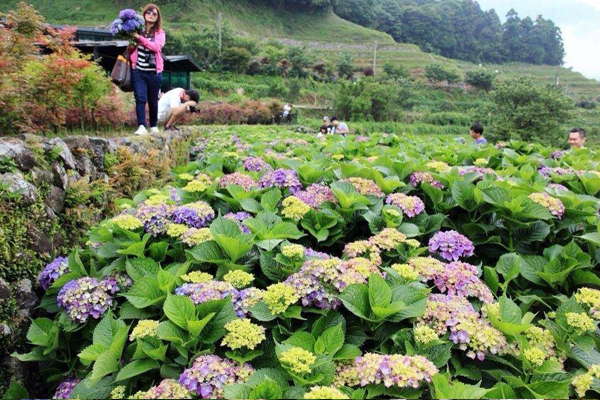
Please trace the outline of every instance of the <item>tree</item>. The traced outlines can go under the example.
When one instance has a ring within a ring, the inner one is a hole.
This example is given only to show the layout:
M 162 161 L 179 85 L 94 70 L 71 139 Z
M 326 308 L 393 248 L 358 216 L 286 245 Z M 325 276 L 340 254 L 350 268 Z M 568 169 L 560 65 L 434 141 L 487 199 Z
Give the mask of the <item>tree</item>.
M 403 65 L 398 63 L 386 62 L 383 66 L 383 70 L 386 78 L 392 79 L 409 78 L 410 74 L 407 68 Z
M 224 69 L 232 71 L 239 73 L 246 71 L 252 56 L 248 50 L 244 48 L 236 47 L 230 47 L 225 49 L 222 54 L 222 61 Z
M 385 84 L 375 81 L 372 77 L 367 77 L 357 82 L 343 81 L 339 90 L 335 98 L 334 106 L 337 115 L 344 119 L 351 120 L 368 120 L 381 121 L 393 119 L 398 110 L 400 91 L 396 85 L 390 84 Z
M 491 90 L 493 86 L 496 74 L 492 71 L 485 69 L 478 69 L 474 71 L 467 71 L 465 82 L 479 90 L 483 90 L 487 92 Z
M 441 83 L 445 81 L 449 84 L 455 83 L 460 81 L 460 74 L 455 70 L 448 69 L 439 64 L 432 64 L 425 67 L 425 77 L 433 83 Z
M 340 78 L 344 78 L 348 79 L 352 78 L 355 69 L 353 57 L 345 52 L 341 58 L 337 65 L 338 74 Z
M 541 87 L 534 85 L 532 81 L 524 78 L 504 82 L 497 86 L 495 90 L 491 92 L 492 103 L 488 110 L 489 121 L 490 125 L 489 136 L 495 140 L 502 140 L 517 139 L 527 141 L 537 141 L 547 143 L 558 144 L 564 136 L 560 130 L 561 124 L 569 119 L 570 111 L 573 107 L 572 101 L 553 86 Z
M 300 77 L 305 76 L 305 69 L 310 66 L 310 60 L 307 52 L 306 47 L 293 46 L 288 49 L 287 54 L 287 60 L 291 65 L 291 72 L 293 76 Z

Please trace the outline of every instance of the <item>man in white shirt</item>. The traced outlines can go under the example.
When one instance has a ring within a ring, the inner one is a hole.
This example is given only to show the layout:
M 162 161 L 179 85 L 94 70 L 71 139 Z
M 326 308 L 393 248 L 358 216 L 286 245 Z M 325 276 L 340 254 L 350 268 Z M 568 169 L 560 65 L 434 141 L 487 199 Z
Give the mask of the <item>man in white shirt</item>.
M 158 123 L 164 125 L 166 130 L 172 129 L 177 122 L 182 119 L 186 112 L 192 112 L 199 101 L 199 93 L 195 90 L 186 90 L 182 88 L 175 88 L 163 94 L 159 100 L 158 105 Z
M 284 123 L 285 122 L 291 122 L 291 119 L 290 115 L 292 108 L 292 106 L 288 103 L 284 105 L 283 110 L 283 115 L 282 115 Z
M 333 127 L 332 133 L 335 134 L 339 134 L 344 136 L 348 134 L 349 133 L 349 129 L 346 123 L 342 122 L 339 121 L 337 117 L 332 117 L 331 120 Z

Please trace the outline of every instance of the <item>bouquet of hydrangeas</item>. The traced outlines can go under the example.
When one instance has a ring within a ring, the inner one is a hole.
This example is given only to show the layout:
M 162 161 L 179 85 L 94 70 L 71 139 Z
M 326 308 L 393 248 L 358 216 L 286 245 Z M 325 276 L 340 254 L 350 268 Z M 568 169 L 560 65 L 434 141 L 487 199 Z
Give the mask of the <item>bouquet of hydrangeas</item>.
M 119 12 L 119 17 L 111 23 L 110 28 L 111 33 L 116 37 L 131 40 L 133 33 L 142 33 L 144 29 L 145 23 L 143 16 L 139 15 L 134 9 L 126 9 Z

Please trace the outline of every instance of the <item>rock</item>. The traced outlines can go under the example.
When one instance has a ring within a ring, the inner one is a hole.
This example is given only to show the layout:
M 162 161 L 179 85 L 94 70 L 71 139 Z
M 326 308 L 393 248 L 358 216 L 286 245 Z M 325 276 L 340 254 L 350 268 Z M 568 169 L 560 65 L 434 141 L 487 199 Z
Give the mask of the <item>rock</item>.
M 0 174 L 0 184 L 7 185 L 10 192 L 14 193 L 19 191 L 22 198 L 26 204 L 33 204 L 37 200 L 38 196 L 38 192 L 35 186 L 28 182 L 20 172 L 15 172 L 11 173 Z
M 8 284 L 4 279 L 0 278 L 0 299 L 9 299 L 11 296 L 11 292 L 10 287 Z
M 58 138 L 54 138 L 47 142 L 44 146 L 45 151 L 48 152 L 52 151 L 57 147 L 62 150 L 58 154 L 59 159 L 63 161 L 64 165 L 69 169 L 76 169 L 76 161 L 71 151 L 67 145 L 62 139 Z
M 16 283 L 15 287 L 17 303 L 20 310 L 31 310 L 38 304 L 38 299 L 36 295 L 32 290 L 32 284 L 31 280 L 27 279 L 22 279 Z
M 27 226 L 28 234 L 30 235 L 29 248 L 34 251 L 41 254 L 47 253 L 51 253 L 53 249 L 53 244 L 45 234 L 36 226 L 31 224 Z
M 0 325 L 0 337 L 9 336 L 12 334 L 12 330 L 11 329 L 7 324 L 3 323 L 1 324 Z
M 60 248 L 64 245 L 65 239 L 61 232 L 56 232 L 53 238 L 53 245 L 56 249 Z
M 316 130 L 310 127 L 300 126 L 298 126 L 295 131 L 299 133 L 314 134 L 318 133 L 317 132 Z
M 52 165 L 53 182 L 54 186 L 56 186 L 64 190 L 66 190 L 68 186 L 69 182 L 69 178 L 65 169 L 61 164 L 55 161 Z
M 31 175 L 36 186 L 49 185 L 53 184 L 54 178 L 52 172 L 48 170 L 45 170 L 35 167 L 31 171 Z
M 48 195 L 44 200 L 45 204 L 48 205 L 57 215 L 63 211 L 65 203 L 66 193 L 65 191 L 55 186 L 52 186 Z
M 106 153 L 113 153 L 117 151 L 117 146 L 114 141 L 102 138 L 89 138 L 89 140 L 94 152 L 94 156 L 92 160 L 98 171 L 104 171 L 104 159 Z
M 48 205 L 44 204 L 44 210 L 48 219 L 53 220 L 55 220 L 57 217 L 53 210 Z
M 21 171 L 30 171 L 36 164 L 35 158 L 32 152 L 27 147 L 23 141 L 13 138 L 0 139 L 0 159 L 5 157 L 13 160 Z

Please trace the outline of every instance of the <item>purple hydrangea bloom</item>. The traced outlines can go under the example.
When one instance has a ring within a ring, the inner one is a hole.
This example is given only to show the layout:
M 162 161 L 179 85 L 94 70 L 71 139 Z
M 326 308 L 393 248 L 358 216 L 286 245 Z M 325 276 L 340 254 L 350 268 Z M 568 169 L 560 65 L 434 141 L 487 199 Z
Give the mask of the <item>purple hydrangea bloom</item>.
M 130 20 L 126 20 L 122 25 L 122 30 L 126 31 L 124 32 L 133 33 L 139 27 L 139 23 L 137 20 L 133 19 L 128 19 Z
M 119 12 L 119 18 L 124 21 L 132 19 L 136 19 L 137 15 L 138 15 L 136 11 L 132 9 L 124 9 Z
M 450 261 L 456 261 L 463 257 L 469 257 L 473 255 L 474 251 L 474 247 L 471 241 L 466 237 L 455 231 L 440 232 L 440 231 L 431 238 L 429 242 L 429 253 L 438 253 L 443 258 Z
M 443 183 L 436 180 L 431 173 L 427 172 L 414 172 L 410 177 L 410 182 L 412 186 L 416 187 L 421 183 L 425 182 L 436 188 L 443 189 L 444 187 Z
M 68 257 L 58 257 L 54 260 L 44 268 L 39 277 L 39 281 L 44 290 L 46 290 L 60 277 L 64 275 L 69 272 L 68 265 Z
M 281 189 L 289 188 L 290 193 L 293 194 L 302 190 L 302 186 L 295 171 L 290 169 L 278 169 L 273 171 L 269 171 L 262 176 L 259 181 L 259 188 L 266 188 L 277 187 Z
M 492 303 L 494 299 L 493 295 L 488 287 L 479 279 L 477 268 L 473 265 L 461 262 L 454 262 L 445 265 L 443 273 L 434 276 L 434 283 L 441 292 L 465 297 L 476 297 L 487 304 Z
M 219 179 L 218 184 L 220 188 L 225 188 L 230 185 L 237 185 L 243 187 L 247 192 L 257 187 L 257 182 L 253 178 L 240 172 L 236 172 L 231 174 L 225 175 Z
M 95 320 L 99 318 L 113 305 L 113 299 L 105 282 L 99 282 L 93 278 L 85 277 L 70 281 L 58 292 L 57 301 L 58 306 L 64 309 L 72 320 L 79 323 L 85 323 L 91 315 Z
M 61 382 L 57 388 L 55 393 L 52 399 L 69 399 L 72 391 L 75 387 L 81 380 L 74 378 L 67 378 Z
M 272 167 L 260 157 L 248 157 L 243 160 L 244 167 L 245 169 L 249 171 L 265 171 L 272 170 Z
M 248 312 L 241 307 L 240 292 L 229 283 L 221 281 L 208 281 L 210 282 L 198 283 L 186 283 L 175 289 L 175 294 L 189 297 L 195 305 L 204 303 L 208 301 L 220 300 L 230 296 L 232 297 L 232 302 L 237 315 L 240 317 L 244 317 Z
M 207 226 L 215 217 L 215 212 L 207 203 L 200 201 L 199 202 L 191 203 L 178 207 L 173 211 L 172 217 L 174 222 L 180 224 L 184 224 L 190 227 L 199 229 Z
M 461 168 L 460 167 L 459 173 L 460 177 L 468 173 L 478 173 L 482 175 L 492 175 L 496 177 L 498 176 L 494 170 L 489 168 L 473 166 L 469 166 Z
M 564 155 L 564 151 L 556 150 L 552 152 L 550 156 L 552 159 L 557 160 L 563 157 Z
M 304 190 L 298 192 L 294 195 L 306 204 L 315 209 L 316 209 L 322 204 L 326 202 L 336 203 L 337 201 L 332 191 L 329 187 L 322 184 L 312 184 Z
M 247 379 L 254 371 L 252 367 L 248 364 L 244 364 L 240 366 L 228 359 L 224 359 L 216 355 L 203 355 L 196 359 L 192 367 L 187 369 L 180 375 L 179 382 L 192 392 L 204 399 L 213 398 L 224 398 L 224 387 L 231 384 L 244 383 Z
M 173 214 L 174 207 L 166 204 L 156 205 L 144 205 L 139 205 L 134 214 L 135 217 L 140 219 L 144 224 L 146 232 L 154 236 L 164 233 L 168 224 L 171 222 L 168 218 Z
M 117 19 L 113 21 L 110 26 L 110 30 L 112 35 L 115 36 L 121 31 L 122 27 L 122 21 L 121 19 Z
M 332 257 L 331 256 L 323 252 L 318 252 L 311 248 L 306 248 L 305 251 L 305 257 L 308 258 L 328 259 Z
M 225 218 L 235 221 L 243 233 L 246 234 L 250 233 L 250 229 L 241 223 L 245 220 L 252 217 L 252 215 L 246 212 L 241 212 L 233 213 L 231 212 L 224 215 L 224 219 Z
M 127 273 L 123 272 L 115 271 L 110 275 L 103 280 L 103 283 L 107 290 L 110 294 L 114 294 L 125 289 L 129 288 L 134 283 Z
M 400 193 L 394 193 L 389 195 L 386 199 L 386 203 L 394 205 L 402 209 L 403 212 L 410 218 L 414 217 L 424 211 L 425 205 L 423 201 L 419 198 L 415 196 L 408 196 L 404 194 Z

